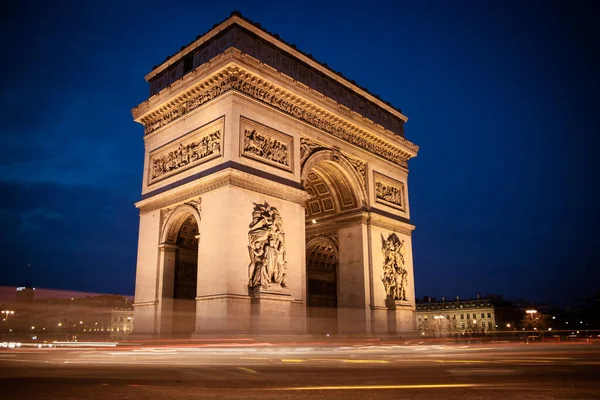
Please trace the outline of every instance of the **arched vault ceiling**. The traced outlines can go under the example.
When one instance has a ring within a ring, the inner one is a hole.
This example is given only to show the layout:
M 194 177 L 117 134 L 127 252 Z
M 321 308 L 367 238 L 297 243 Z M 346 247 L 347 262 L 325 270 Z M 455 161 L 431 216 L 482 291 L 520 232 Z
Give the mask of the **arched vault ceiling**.
M 326 240 L 319 240 L 318 242 L 313 244 L 310 248 L 307 249 L 307 269 L 308 273 L 314 272 L 335 273 L 337 269 L 338 258 L 337 253 L 337 249 L 335 249 L 332 243 Z
M 323 162 L 313 167 L 309 172 L 304 184 L 305 189 L 311 197 L 307 202 L 306 213 L 306 219 L 314 219 L 336 214 L 341 211 L 351 210 L 358 206 L 357 196 L 354 189 L 347 178 L 343 174 L 335 164 L 327 162 Z
M 197 249 L 197 241 L 196 237 L 199 233 L 197 224 L 194 217 L 190 215 L 189 217 L 185 219 L 179 230 L 177 241 L 176 244 L 183 248 Z

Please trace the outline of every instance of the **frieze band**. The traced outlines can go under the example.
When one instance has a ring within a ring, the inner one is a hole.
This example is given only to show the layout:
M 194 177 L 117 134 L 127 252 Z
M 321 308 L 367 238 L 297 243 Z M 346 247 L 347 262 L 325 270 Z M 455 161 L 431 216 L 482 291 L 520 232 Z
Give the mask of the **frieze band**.
M 407 167 L 407 156 L 392 151 L 382 146 L 330 122 L 282 98 L 276 96 L 261 88 L 234 75 L 228 75 L 220 82 L 211 88 L 189 100 L 155 120 L 145 123 L 145 133 L 149 134 L 190 112 L 207 102 L 230 90 L 235 90 L 255 98 L 315 127 L 324 130 L 332 135 L 380 156 L 403 167 Z

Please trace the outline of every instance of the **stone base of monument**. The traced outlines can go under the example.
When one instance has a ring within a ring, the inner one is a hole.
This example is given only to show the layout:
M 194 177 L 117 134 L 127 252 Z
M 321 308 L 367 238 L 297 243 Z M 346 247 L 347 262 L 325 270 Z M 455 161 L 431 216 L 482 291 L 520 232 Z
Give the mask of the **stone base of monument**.
M 388 319 L 388 333 L 399 333 L 403 332 L 410 333 L 415 333 L 416 328 L 414 308 L 407 300 L 400 300 L 386 299 L 385 303 L 388 311 L 387 313 Z
M 294 310 L 294 300 L 288 289 L 274 285 L 270 288 L 255 287 L 249 290 L 249 294 L 251 299 L 251 332 L 257 334 L 280 333 L 290 333 L 295 331 L 295 325 L 293 320 Z

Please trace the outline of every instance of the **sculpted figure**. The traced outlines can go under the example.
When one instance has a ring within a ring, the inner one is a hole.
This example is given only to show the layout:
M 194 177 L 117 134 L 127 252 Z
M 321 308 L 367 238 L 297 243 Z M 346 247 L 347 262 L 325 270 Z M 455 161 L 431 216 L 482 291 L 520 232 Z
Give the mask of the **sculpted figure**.
M 396 234 L 392 232 L 387 240 L 382 237 L 382 250 L 384 257 L 383 274 L 382 281 L 388 298 L 395 300 L 407 300 L 407 294 L 406 292 L 408 280 L 408 273 L 404 266 L 403 247 L 404 241 L 400 241 Z
M 285 260 L 285 236 L 282 226 L 282 220 L 277 209 L 270 206 L 266 202 L 263 204 L 255 204 L 252 216 L 252 221 L 249 226 L 250 229 L 248 234 L 249 242 L 249 252 L 251 261 L 249 267 L 249 281 L 248 286 L 252 288 L 259 286 L 266 289 L 271 287 L 272 283 L 286 288 L 286 274 L 287 264 Z

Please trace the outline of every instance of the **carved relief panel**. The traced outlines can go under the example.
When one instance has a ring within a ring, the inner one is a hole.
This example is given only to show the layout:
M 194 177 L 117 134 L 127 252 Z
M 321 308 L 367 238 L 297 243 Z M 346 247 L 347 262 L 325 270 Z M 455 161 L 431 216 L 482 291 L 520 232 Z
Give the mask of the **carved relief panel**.
M 222 142 L 223 138 L 224 116 L 187 134 L 181 138 L 151 152 L 149 156 L 149 163 L 148 184 L 150 185 L 156 182 L 217 157 L 222 154 Z
M 383 204 L 397 209 L 402 211 L 406 211 L 405 192 L 405 188 L 404 183 L 391 178 L 376 172 L 374 172 L 374 196 L 377 203 Z
M 241 129 L 240 136 L 241 140 L 240 147 L 241 155 L 293 173 L 293 137 L 251 120 L 241 117 L 240 125 Z

